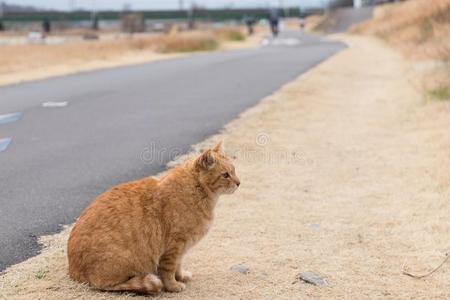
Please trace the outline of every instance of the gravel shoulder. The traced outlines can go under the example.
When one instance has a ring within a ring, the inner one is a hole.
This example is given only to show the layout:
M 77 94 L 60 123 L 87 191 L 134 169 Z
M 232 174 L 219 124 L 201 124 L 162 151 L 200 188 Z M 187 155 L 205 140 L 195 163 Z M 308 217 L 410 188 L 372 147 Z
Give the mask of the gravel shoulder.
M 211 232 L 186 258 L 186 267 L 194 273 L 194 280 L 182 294 L 164 294 L 159 298 L 194 299 L 264 299 L 323 298 L 388 299 L 411 298 L 444 299 L 450 297 L 450 266 L 448 262 L 431 276 L 418 280 L 402 275 L 403 266 L 412 272 L 423 273 L 438 265 L 450 248 L 450 182 L 449 129 L 450 123 L 450 104 L 445 102 L 427 102 L 411 85 L 406 74 L 408 66 L 401 56 L 379 41 L 369 38 L 344 36 L 351 46 L 286 86 L 226 126 L 222 133 L 194 147 L 194 152 L 220 139 L 225 140 L 227 151 L 236 157 L 235 165 L 243 185 L 235 195 L 222 198 L 217 209 L 217 217 Z M 65 248 L 69 227 L 61 233 L 41 239 L 46 247 L 40 255 L 7 270 L 0 278 L 0 298 L 16 299 L 131 299 L 130 295 L 120 295 L 93 291 L 68 279 Z M 299 281 L 296 276 L 301 272 L 313 272 L 327 281 L 327 286 L 314 286 Z

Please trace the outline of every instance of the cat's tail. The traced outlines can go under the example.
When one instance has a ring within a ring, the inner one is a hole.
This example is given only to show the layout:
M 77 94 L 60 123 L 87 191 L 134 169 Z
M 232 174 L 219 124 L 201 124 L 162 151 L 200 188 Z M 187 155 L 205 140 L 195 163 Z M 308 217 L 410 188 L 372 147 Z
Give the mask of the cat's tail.
M 109 291 L 125 292 L 126 291 L 152 295 L 157 295 L 161 293 L 163 286 L 162 282 L 156 275 L 152 274 L 148 274 L 143 276 L 136 276 L 123 283 L 117 285 L 110 288 L 103 289 Z

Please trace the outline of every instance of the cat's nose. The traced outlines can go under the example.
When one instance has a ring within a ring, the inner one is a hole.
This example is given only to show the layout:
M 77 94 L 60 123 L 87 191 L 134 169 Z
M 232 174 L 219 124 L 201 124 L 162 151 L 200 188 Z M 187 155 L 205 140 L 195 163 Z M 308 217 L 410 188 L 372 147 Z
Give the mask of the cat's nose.
M 240 181 L 238 180 L 237 179 L 236 184 L 239 188 L 240 184 Z

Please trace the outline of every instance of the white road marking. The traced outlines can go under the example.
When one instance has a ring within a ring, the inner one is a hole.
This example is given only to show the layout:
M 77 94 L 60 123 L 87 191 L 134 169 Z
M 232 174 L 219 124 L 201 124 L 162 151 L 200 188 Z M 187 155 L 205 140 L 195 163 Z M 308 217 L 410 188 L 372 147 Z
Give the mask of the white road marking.
M 14 122 L 18 120 L 19 120 L 22 115 L 22 113 L 18 112 L 14 113 L 7 114 L 1 115 L 0 116 L 0 125 L 2 125 Z
M 284 39 L 277 39 L 273 40 L 272 44 L 275 45 L 288 46 L 292 46 L 299 45 L 301 43 L 300 40 L 293 38 L 286 38 Z
M 262 46 L 266 46 L 270 45 L 270 40 L 266 38 L 262 41 L 261 45 L 262 43 Z
M 10 138 L 2 138 L 4 139 L 0 139 L 0 152 L 2 152 L 6 150 L 11 142 L 12 139 Z
M 68 102 L 66 101 L 62 102 L 46 102 L 42 104 L 42 107 L 47 108 L 57 108 L 66 107 L 68 104 Z
M 267 38 L 262 41 L 262 46 L 271 46 L 269 45 L 276 46 L 296 46 L 301 44 L 302 43 L 301 40 L 300 40 L 296 38 L 273 38 L 271 39 Z

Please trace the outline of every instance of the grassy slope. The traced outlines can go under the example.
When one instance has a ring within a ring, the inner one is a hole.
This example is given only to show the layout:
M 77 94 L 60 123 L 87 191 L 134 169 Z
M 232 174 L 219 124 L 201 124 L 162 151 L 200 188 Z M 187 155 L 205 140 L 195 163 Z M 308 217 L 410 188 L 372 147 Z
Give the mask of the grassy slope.
M 416 69 L 420 70 L 423 86 L 427 94 L 438 99 L 450 99 L 450 0 L 410 0 L 401 3 L 380 7 L 375 12 L 374 18 L 362 24 L 356 26 L 351 29 L 352 33 L 369 34 L 374 35 L 381 38 L 402 51 L 407 57 L 416 62 Z

